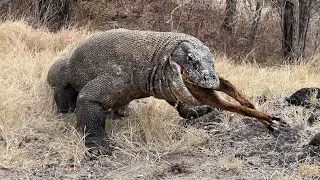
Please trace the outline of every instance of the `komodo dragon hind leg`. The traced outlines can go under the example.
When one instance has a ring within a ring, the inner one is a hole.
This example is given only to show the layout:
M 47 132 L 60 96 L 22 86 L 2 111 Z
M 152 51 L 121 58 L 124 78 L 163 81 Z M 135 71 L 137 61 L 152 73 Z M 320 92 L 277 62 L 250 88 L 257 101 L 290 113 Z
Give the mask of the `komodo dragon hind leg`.
M 59 113 L 63 113 L 74 112 L 76 107 L 77 92 L 69 85 L 65 87 L 55 87 L 54 92 L 54 98 L 58 108 L 58 111 Z
M 75 91 L 74 90 L 71 96 L 70 105 L 70 112 L 75 112 L 76 108 L 76 105 L 77 97 L 79 93 Z
M 253 117 L 257 118 L 260 122 L 264 124 L 269 130 L 274 130 L 278 124 L 282 125 L 287 124 L 279 119 L 281 118 L 273 117 L 255 109 L 247 107 L 248 106 L 239 105 L 235 105 L 219 97 L 215 90 L 210 89 L 202 88 L 191 83 L 187 81 L 185 81 L 186 86 L 187 86 L 190 91 L 194 96 L 197 99 L 203 104 L 210 105 L 214 107 L 233 112 L 246 116 Z

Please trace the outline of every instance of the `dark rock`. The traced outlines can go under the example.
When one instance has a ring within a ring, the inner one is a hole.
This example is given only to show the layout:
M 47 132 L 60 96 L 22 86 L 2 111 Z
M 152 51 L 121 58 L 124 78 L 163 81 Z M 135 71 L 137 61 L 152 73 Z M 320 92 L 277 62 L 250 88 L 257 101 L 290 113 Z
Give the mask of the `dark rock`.
M 308 121 L 309 125 L 313 125 L 315 122 L 320 121 L 320 109 L 314 109 L 311 114 L 307 121 Z
M 320 146 L 320 133 L 317 133 L 309 143 L 309 145 L 314 146 Z
M 190 173 L 192 171 L 188 170 L 188 168 L 186 164 L 182 162 L 183 163 L 177 163 L 173 165 L 169 168 L 169 171 L 173 173 L 174 174 Z
M 303 88 L 297 91 L 289 97 L 285 99 L 289 104 L 297 106 L 302 106 L 308 108 L 315 107 L 320 108 L 320 88 Z M 311 99 L 315 96 L 316 96 L 316 102 L 312 102 L 315 101 Z

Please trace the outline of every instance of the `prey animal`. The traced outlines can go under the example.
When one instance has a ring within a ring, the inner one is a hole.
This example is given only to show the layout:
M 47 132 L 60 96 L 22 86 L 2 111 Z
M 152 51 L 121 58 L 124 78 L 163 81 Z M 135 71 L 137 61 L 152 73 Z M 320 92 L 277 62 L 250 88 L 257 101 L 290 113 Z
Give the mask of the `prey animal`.
M 87 135 L 85 141 L 86 147 L 97 148 L 99 151 L 105 149 L 106 145 L 105 123 L 107 110 L 111 109 L 121 114 L 132 100 L 152 96 L 166 101 L 177 108 L 180 115 L 184 118 L 199 117 L 211 111 L 213 106 L 248 116 L 256 117 L 270 128 L 275 127 L 274 123 L 279 118 L 272 117 L 255 109 L 251 103 L 225 79 L 218 77 L 214 68 L 214 58 L 208 47 L 195 37 L 181 33 L 144 31 L 120 29 L 116 29 L 97 34 L 91 37 L 77 47 L 67 56 L 55 62 L 49 71 L 47 79 L 49 84 L 54 90 L 54 98 L 60 113 L 73 112 L 76 108 L 77 130 Z M 215 90 L 224 92 L 239 101 L 241 105 L 232 105 L 220 100 L 214 92 Z M 211 90 L 211 94 L 205 91 Z

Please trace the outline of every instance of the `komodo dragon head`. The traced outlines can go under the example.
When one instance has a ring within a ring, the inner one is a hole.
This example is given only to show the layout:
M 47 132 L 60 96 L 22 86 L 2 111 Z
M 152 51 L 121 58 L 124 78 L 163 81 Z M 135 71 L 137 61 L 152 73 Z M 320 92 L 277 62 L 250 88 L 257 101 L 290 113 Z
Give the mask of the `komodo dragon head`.
M 214 89 L 219 86 L 219 80 L 215 72 L 214 67 L 214 63 L 213 56 L 210 51 L 209 48 L 201 44 L 201 46 L 195 44 L 190 42 L 186 41 L 181 43 L 180 43 L 171 55 L 169 59 L 169 63 L 171 71 L 170 75 L 171 79 L 170 86 L 171 91 L 177 100 L 189 105 L 200 105 L 200 102 L 196 99 L 193 96 L 185 85 L 182 78 L 182 73 L 187 74 L 188 79 L 186 81 L 203 88 L 207 88 Z
M 204 45 L 196 45 L 190 42 L 186 41 L 179 44 L 175 51 L 171 55 L 171 59 L 177 63 L 181 67 L 182 71 L 188 74 L 188 81 L 194 84 L 203 88 L 207 88 L 214 89 L 219 86 L 219 80 L 214 69 L 214 58 L 208 47 Z

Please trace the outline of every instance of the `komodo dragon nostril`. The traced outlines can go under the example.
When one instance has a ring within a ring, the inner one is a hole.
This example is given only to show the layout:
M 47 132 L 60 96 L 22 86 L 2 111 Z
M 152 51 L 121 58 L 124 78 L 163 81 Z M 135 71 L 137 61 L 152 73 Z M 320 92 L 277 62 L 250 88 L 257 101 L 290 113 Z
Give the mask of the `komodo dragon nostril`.
M 209 77 L 209 75 L 204 75 L 204 79 L 205 81 L 209 80 L 210 75 Z

